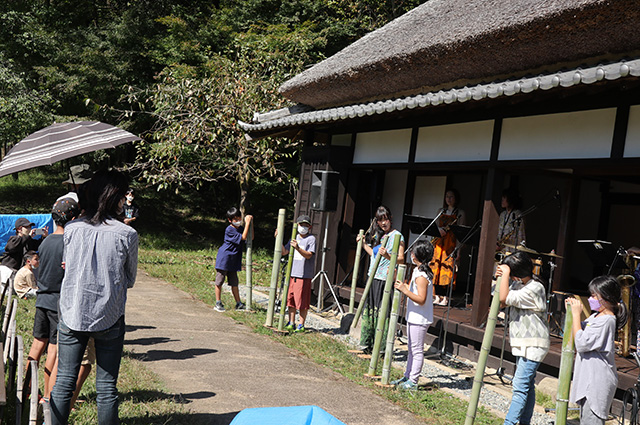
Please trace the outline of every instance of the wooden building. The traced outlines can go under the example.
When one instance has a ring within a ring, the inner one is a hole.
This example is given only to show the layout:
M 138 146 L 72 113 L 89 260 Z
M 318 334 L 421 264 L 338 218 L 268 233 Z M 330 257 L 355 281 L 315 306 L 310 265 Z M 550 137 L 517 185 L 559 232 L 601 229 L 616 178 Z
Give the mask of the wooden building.
M 577 240 L 604 240 L 615 248 L 640 245 L 640 37 L 640 1 L 564 0 L 430 0 L 284 83 L 280 92 L 296 106 L 254 115 L 252 122 L 240 123 L 249 136 L 256 138 L 272 135 L 303 138 L 304 144 L 297 212 L 312 213 L 314 232 L 322 238 L 325 214 L 329 214 L 327 271 L 334 284 L 341 283 L 350 272 L 358 229 L 366 229 L 378 204 L 388 205 L 394 215 L 394 227 L 401 229 L 407 240 L 415 238 L 407 225 L 406 214 L 433 217 L 442 205 L 445 188 L 454 187 L 461 193 L 460 207 L 466 211 L 468 224 L 482 222 L 478 247 L 464 247 L 458 278 L 458 297 L 468 288 L 472 307 L 471 326 L 481 326 L 488 312 L 502 190 L 508 187 L 519 189 L 525 208 L 538 207 L 526 217 L 526 246 L 539 252 L 560 254 L 552 285 L 554 291 L 585 292 L 589 280 L 600 271 Z M 337 212 L 319 213 L 309 209 L 309 192 L 312 170 L 336 170 L 341 174 Z

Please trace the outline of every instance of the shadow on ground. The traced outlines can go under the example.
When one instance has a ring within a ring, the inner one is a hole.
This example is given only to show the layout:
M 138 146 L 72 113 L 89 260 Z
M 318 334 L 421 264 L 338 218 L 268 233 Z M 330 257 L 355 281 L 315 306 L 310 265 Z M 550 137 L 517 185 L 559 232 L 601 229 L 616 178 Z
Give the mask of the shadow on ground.
M 190 413 L 166 415 L 153 415 L 141 417 L 121 417 L 119 422 L 123 425 L 154 425 L 158 424 L 169 425 L 229 425 L 239 412 L 230 412 L 228 413 L 218 414 Z
M 189 359 L 208 354 L 218 353 L 218 350 L 212 349 L 204 349 L 196 348 L 194 349 L 188 349 L 180 351 L 162 350 L 150 350 L 146 353 L 142 354 L 134 353 L 126 353 L 131 358 L 145 362 L 161 360 L 182 360 Z

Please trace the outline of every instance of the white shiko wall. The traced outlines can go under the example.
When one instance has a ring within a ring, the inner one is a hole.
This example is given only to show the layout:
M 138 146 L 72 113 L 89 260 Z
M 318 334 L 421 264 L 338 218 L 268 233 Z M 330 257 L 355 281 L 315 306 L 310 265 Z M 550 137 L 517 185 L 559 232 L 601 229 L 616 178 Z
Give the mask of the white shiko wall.
M 356 137 L 353 162 L 355 164 L 403 163 L 407 163 L 409 159 L 409 152 L 411 140 L 411 128 L 407 129 L 372 132 L 358 133 Z
M 610 158 L 616 112 L 615 108 L 604 109 L 504 119 L 503 123 L 499 153 L 499 160 L 571 159 L 597 158 Z
M 477 161 L 489 160 L 490 158 L 494 121 L 486 121 L 472 122 L 420 128 L 418 132 L 415 161 L 423 163 L 428 162 Z

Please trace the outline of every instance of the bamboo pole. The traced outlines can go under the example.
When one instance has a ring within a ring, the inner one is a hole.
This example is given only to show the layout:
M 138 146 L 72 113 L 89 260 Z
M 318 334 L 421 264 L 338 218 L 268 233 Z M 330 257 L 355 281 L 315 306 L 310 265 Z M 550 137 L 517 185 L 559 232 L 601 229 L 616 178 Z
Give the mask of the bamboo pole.
M 392 251 L 390 254 L 390 263 L 387 274 L 382 301 L 378 313 L 377 323 L 373 349 L 368 371 L 368 375 L 373 376 L 377 368 L 386 320 L 389 309 L 389 302 L 395 278 L 395 270 L 400 242 L 401 234 L 395 234 Z
M 379 266 L 381 260 L 381 256 L 377 255 L 374 261 L 374 265 L 369 276 L 362 295 L 360 301 L 360 302 L 353 321 L 352 326 L 356 327 L 363 310 L 373 280 Z M 386 246 L 388 236 L 384 236 L 381 241 L 381 245 L 382 247 Z
M 354 313 L 356 288 L 359 269 L 360 263 L 360 259 L 363 245 L 364 241 L 364 230 L 360 229 L 358 236 L 359 240 L 357 246 L 355 255 L 354 266 L 352 274 L 352 279 L 350 297 L 349 309 L 348 313 L 350 314 Z
M 477 368 L 473 383 L 471 395 L 465 421 L 465 425 L 472 425 L 475 419 L 478 404 L 481 390 L 488 356 L 492 343 L 498 314 L 500 306 L 500 299 L 499 290 L 502 277 L 498 277 L 496 283 L 495 289 L 486 325 L 485 333 L 482 341 L 481 350 L 477 364 Z
M 276 293 L 282 253 L 282 246 L 284 231 L 286 209 L 280 209 L 278 215 L 277 233 L 274 250 L 274 255 L 272 269 L 271 281 L 269 295 L 269 299 L 265 326 L 269 327 L 273 326 L 273 318 L 274 314 Z
M 393 357 L 393 351 L 397 325 L 398 321 L 398 315 L 401 297 L 401 293 L 399 290 L 395 290 L 387 336 L 385 353 L 382 370 L 381 384 L 385 385 L 389 385 L 390 370 Z M 406 265 L 402 264 L 398 266 L 397 280 L 404 282 L 406 270 Z
M 247 290 L 246 301 L 246 309 L 252 310 L 252 252 L 253 234 L 254 236 L 253 227 L 253 220 L 251 220 L 249 224 L 249 229 L 246 244 L 246 286 Z
M 288 293 L 289 287 L 294 254 L 294 249 L 290 246 L 288 257 L 287 270 L 286 268 L 285 280 L 283 290 L 281 296 L 281 303 L 280 314 L 279 319 L 278 330 L 282 331 L 284 327 L 284 319 L 286 314 L 287 306 Z M 293 226 L 291 240 L 295 240 L 297 236 L 297 223 L 293 222 Z
M 574 338 L 572 330 L 573 323 L 572 308 L 566 307 L 564 331 L 562 345 L 561 361 L 559 370 L 556 409 L 556 414 L 555 425 L 566 425 L 567 421 L 569 398 L 575 351 L 574 342 Z M 581 320 L 578 316 L 577 320 Z

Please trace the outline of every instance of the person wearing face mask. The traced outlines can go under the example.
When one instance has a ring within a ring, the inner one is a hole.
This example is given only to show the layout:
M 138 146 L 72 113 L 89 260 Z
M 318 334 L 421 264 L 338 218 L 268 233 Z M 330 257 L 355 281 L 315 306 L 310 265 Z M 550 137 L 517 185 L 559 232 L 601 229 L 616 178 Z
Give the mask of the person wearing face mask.
M 612 276 L 600 276 L 593 279 L 589 284 L 590 298 L 588 299 L 592 314 L 583 323 L 579 320 L 582 309 L 582 304 L 579 299 L 572 298 L 566 299 L 566 309 L 570 308 L 573 315 L 572 333 L 575 340 L 576 355 L 570 399 L 571 403 L 577 403 L 580 407 L 580 425 L 587 425 L 598 424 L 604 425 L 609 413 L 618 383 L 617 371 L 615 363 L 615 340 L 616 330 L 624 326 L 628 317 L 628 312 L 625 305 L 620 302 L 621 296 L 621 290 L 618 281 Z
M 311 221 L 309 216 L 305 215 L 300 215 L 297 220 L 297 235 L 295 240 L 291 240 L 287 245 L 283 247 L 283 255 L 287 255 L 290 249 L 294 249 L 293 259 L 289 289 L 287 296 L 287 303 L 289 316 L 289 320 L 286 327 L 288 331 L 304 332 L 307 313 L 310 306 L 311 290 L 311 283 L 314 273 L 315 256 L 316 246 L 316 238 L 311 233 Z M 299 310 L 300 322 L 296 328 L 295 322 L 296 310 Z
M 35 224 L 24 218 L 18 218 L 15 222 L 16 235 L 11 236 L 6 244 L 4 253 L 1 261 L 1 265 L 17 270 L 22 266 L 24 254 L 29 251 L 37 251 L 42 241 L 48 234 L 48 228 L 43 228 L 43 234 L 41 239 L 37 240 L 33 239 L 36 229 L 32 229 Z
M 535 378 L 538 367 L 548 352 L 550 343 L 548 325 L 546 318 L 546 302 L 544 285 L 533 273 L 533 263 L 527 253 L 519 251 L 506 257 L 496 269 L 496 276 L 501 276 L 499 291 L 500 302 L 502 307 L 509 307 L 509 336 L 513 354 L 516 358 L 516 371 L 512 382 L 513 392 L 511 403 L 505 419 L 504 425 L 530 424 L 535 404 Z
M 241 212 L 235 207 L 232 207 L 227 211 L 226 216 L 230 224 L 226 227 L 223 243 L 217 253 L 215 265 L 216 272 L 215 281 L 215 290 L 216 302 L 214 310 L 220 312 L 224 312 L 225 308 L 221 300 L 222 290 L 222 286 L 226 277 L 236 303 L 235 309 L 244 309 L 245 305 L 241 302 L 239 293 L 237 272 L 241 270 L 242 249 L 248 236 L 250 224 L 253 218 L 251 215 L 246 215 L 243 221 Z
M 134 202 L 134 196 L 133 189 L 129 188 L 127 191 L 125 199 L 126 199 L 125 203 L 123 207 L 124 219 L 124 223 L 132 226 L 139 216 L 139 209 Z

